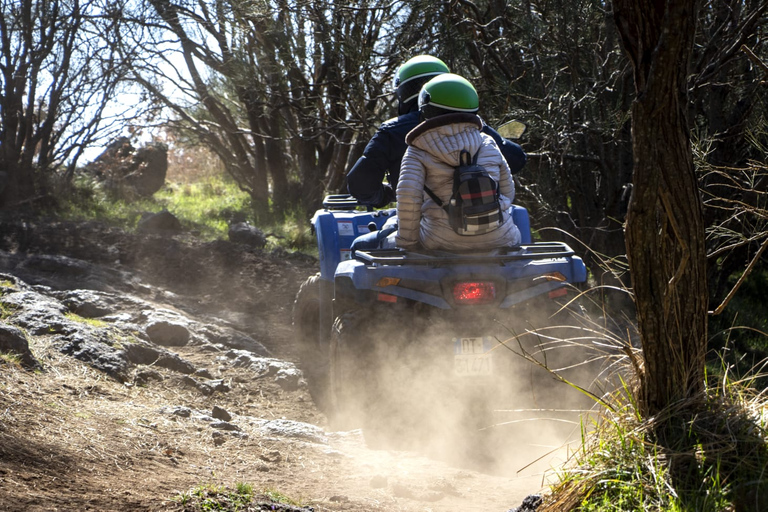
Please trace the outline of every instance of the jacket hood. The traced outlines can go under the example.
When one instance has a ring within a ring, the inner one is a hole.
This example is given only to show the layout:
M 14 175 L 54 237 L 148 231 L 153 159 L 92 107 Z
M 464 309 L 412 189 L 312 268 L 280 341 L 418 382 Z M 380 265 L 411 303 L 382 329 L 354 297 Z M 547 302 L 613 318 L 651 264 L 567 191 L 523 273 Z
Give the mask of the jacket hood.
M 419 124 L 407 134 L 406 139 L 407 144 L 428 153 L 438 160 L 442 161 L 451 166 L 458 165 L 458 156 L 462 150 L 467 150 L 473 153 L 477 151 L 482 142 L 482 136 L 480 132 L 483 126 L 481 118 L 475 114 L 458 113 L 438 116 L 425 121 Z

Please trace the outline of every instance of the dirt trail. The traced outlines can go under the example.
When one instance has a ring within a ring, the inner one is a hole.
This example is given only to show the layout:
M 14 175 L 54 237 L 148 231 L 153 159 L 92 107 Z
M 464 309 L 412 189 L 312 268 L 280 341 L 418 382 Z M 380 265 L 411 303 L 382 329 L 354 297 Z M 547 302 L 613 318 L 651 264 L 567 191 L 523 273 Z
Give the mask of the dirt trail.
M 183 495 L 206 484 L 233 487 L 239 482 L 248 482 L 258 490 L 273 490 L 317 511 L 506 511 L 542 488 L 545 472 L 565 460 L 564 437 L 577 427 L 549 431 L 548 420 L 526 422 L 526 430 L 509 436 L 517 455 L 504 470 L 493 475 L 458 461 L 444 462 L 442 454 L 367 449 L 359 431 L 332 432 L 306 386 L 287 391 L 271 376 L 232 364 L 225 351 L 215 352 L 208 346 L 173 347 L 174 351 L 206 375 L 226 383 L 228 391 L 203 394 L 176 372 L 155 366 L 141 384 L 119 382 L 56 349 L 50 336 L 29 336 L 32 351 L 46 370 L 34 373 L 0 361 L 0 510 L 92 510 L 96 511 L 185 510 Z M 19 263 L 18 256 L 43 253 L 82 258 L 87 254 L 100 265 L 111 255 L 112 266 L 137 277 L 158 308 L 180 308 L 187 314 L 239 328 L 265 345 L 278 360 L 296 361 L 289 316 L 293 297 L 303 279 L 315 271 L 313 261 L 245 251 L 237 247 L 151 239 L 148 244 L 102 227 L 62 229 L 40 225 L 25 237 L 25 252 L 19 252 L 18 237 L 4 239 L 1 272 L 23 274 L 23 278 L 53 284 L 52 276 Z M 214 429 L 210 416 L 215 407 L 227 411 L 236 430 Z M 77 232 L 78 244 L 55 243 L 62 232 Z M 206 269 L 207 275 L 196 274 L 194 287 L 187 277 L 197 269 Z M 124 263 L 114 264 L 115 252 Z M 196 261 L 192 270 L 185 260 Z M 151 255 L 164 254 L 160 261 Z

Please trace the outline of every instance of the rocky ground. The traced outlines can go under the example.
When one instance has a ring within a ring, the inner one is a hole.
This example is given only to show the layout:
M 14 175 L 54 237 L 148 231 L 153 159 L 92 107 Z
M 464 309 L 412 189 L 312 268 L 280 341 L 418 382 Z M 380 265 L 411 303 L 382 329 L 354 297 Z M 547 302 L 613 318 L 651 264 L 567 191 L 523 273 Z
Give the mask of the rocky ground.
M 506 511 L 542 487 L 545 472 L 560 456 L 562 439 L 521 456 L 516 466 L 492 475 L 478 468 L 416 452 L 367 449 L 359 431 L 335 432 L 315 405 L 302 366 L 291 328 L 291 308 L 297 289 L 318 266 L 313 258 L 250 248 L 224 241 L 205 243 L 185 234 L 172 236 L 128 233 L 101 224 L 2 218 L 0 230 L 0 347 L 22 355 L 0 359 L 0 510 L 93 510 L 97 511 L 202 510 L 197 492 L 235 489 L 238 483 L 251 483 L 258 496 L 248 510 L 383 511 Z

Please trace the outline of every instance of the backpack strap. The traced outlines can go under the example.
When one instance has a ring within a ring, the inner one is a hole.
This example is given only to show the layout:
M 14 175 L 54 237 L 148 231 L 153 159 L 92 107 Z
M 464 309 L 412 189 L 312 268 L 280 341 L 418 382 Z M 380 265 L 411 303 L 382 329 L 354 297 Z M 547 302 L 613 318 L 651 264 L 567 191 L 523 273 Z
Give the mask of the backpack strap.
M 459 171 L 460 167 L 472 164 L 476 164 L 480 150 L 479 147 L 473 158 L 467 150 L 460 150 L 459 166 L 455 167 L 454 175 L 453 188 L 454 194 L 458 188 L 459 178 Z M 444 206 L 444 203 L 425 183 L 424 190 L 437 205 L 447 210 L 447 206 Z
M 430 197 L 438 206 L 443 207 L 443 201 L 428 187 L 427 187 L 425 183 L 424 188 L 425 191 Z

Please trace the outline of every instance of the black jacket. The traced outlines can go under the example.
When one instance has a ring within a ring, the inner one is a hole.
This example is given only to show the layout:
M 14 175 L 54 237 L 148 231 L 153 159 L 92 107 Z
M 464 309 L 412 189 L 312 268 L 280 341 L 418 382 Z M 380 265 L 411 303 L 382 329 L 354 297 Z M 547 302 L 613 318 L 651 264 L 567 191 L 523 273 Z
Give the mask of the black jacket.
M 386 121 L 382 124 L 367 145 L 363 153 L 347 174 L 347 189 L 361 204 L 377 207 L 382 207 L 395 200 L 393 192 L 396 188 L 400 170 L 400 164 L 407 147 L 405 137 L 420 121 L 420 112 L 416 110 Z M 525 165 L 527 158 L 526 154 L 518 144 L 504 138 L 486 124 L 481 130 L 494 138 L 510 168 L 512 174 L 518 173 Z M 386 187 L 383 183 L 385 175 L 390 187 Z

